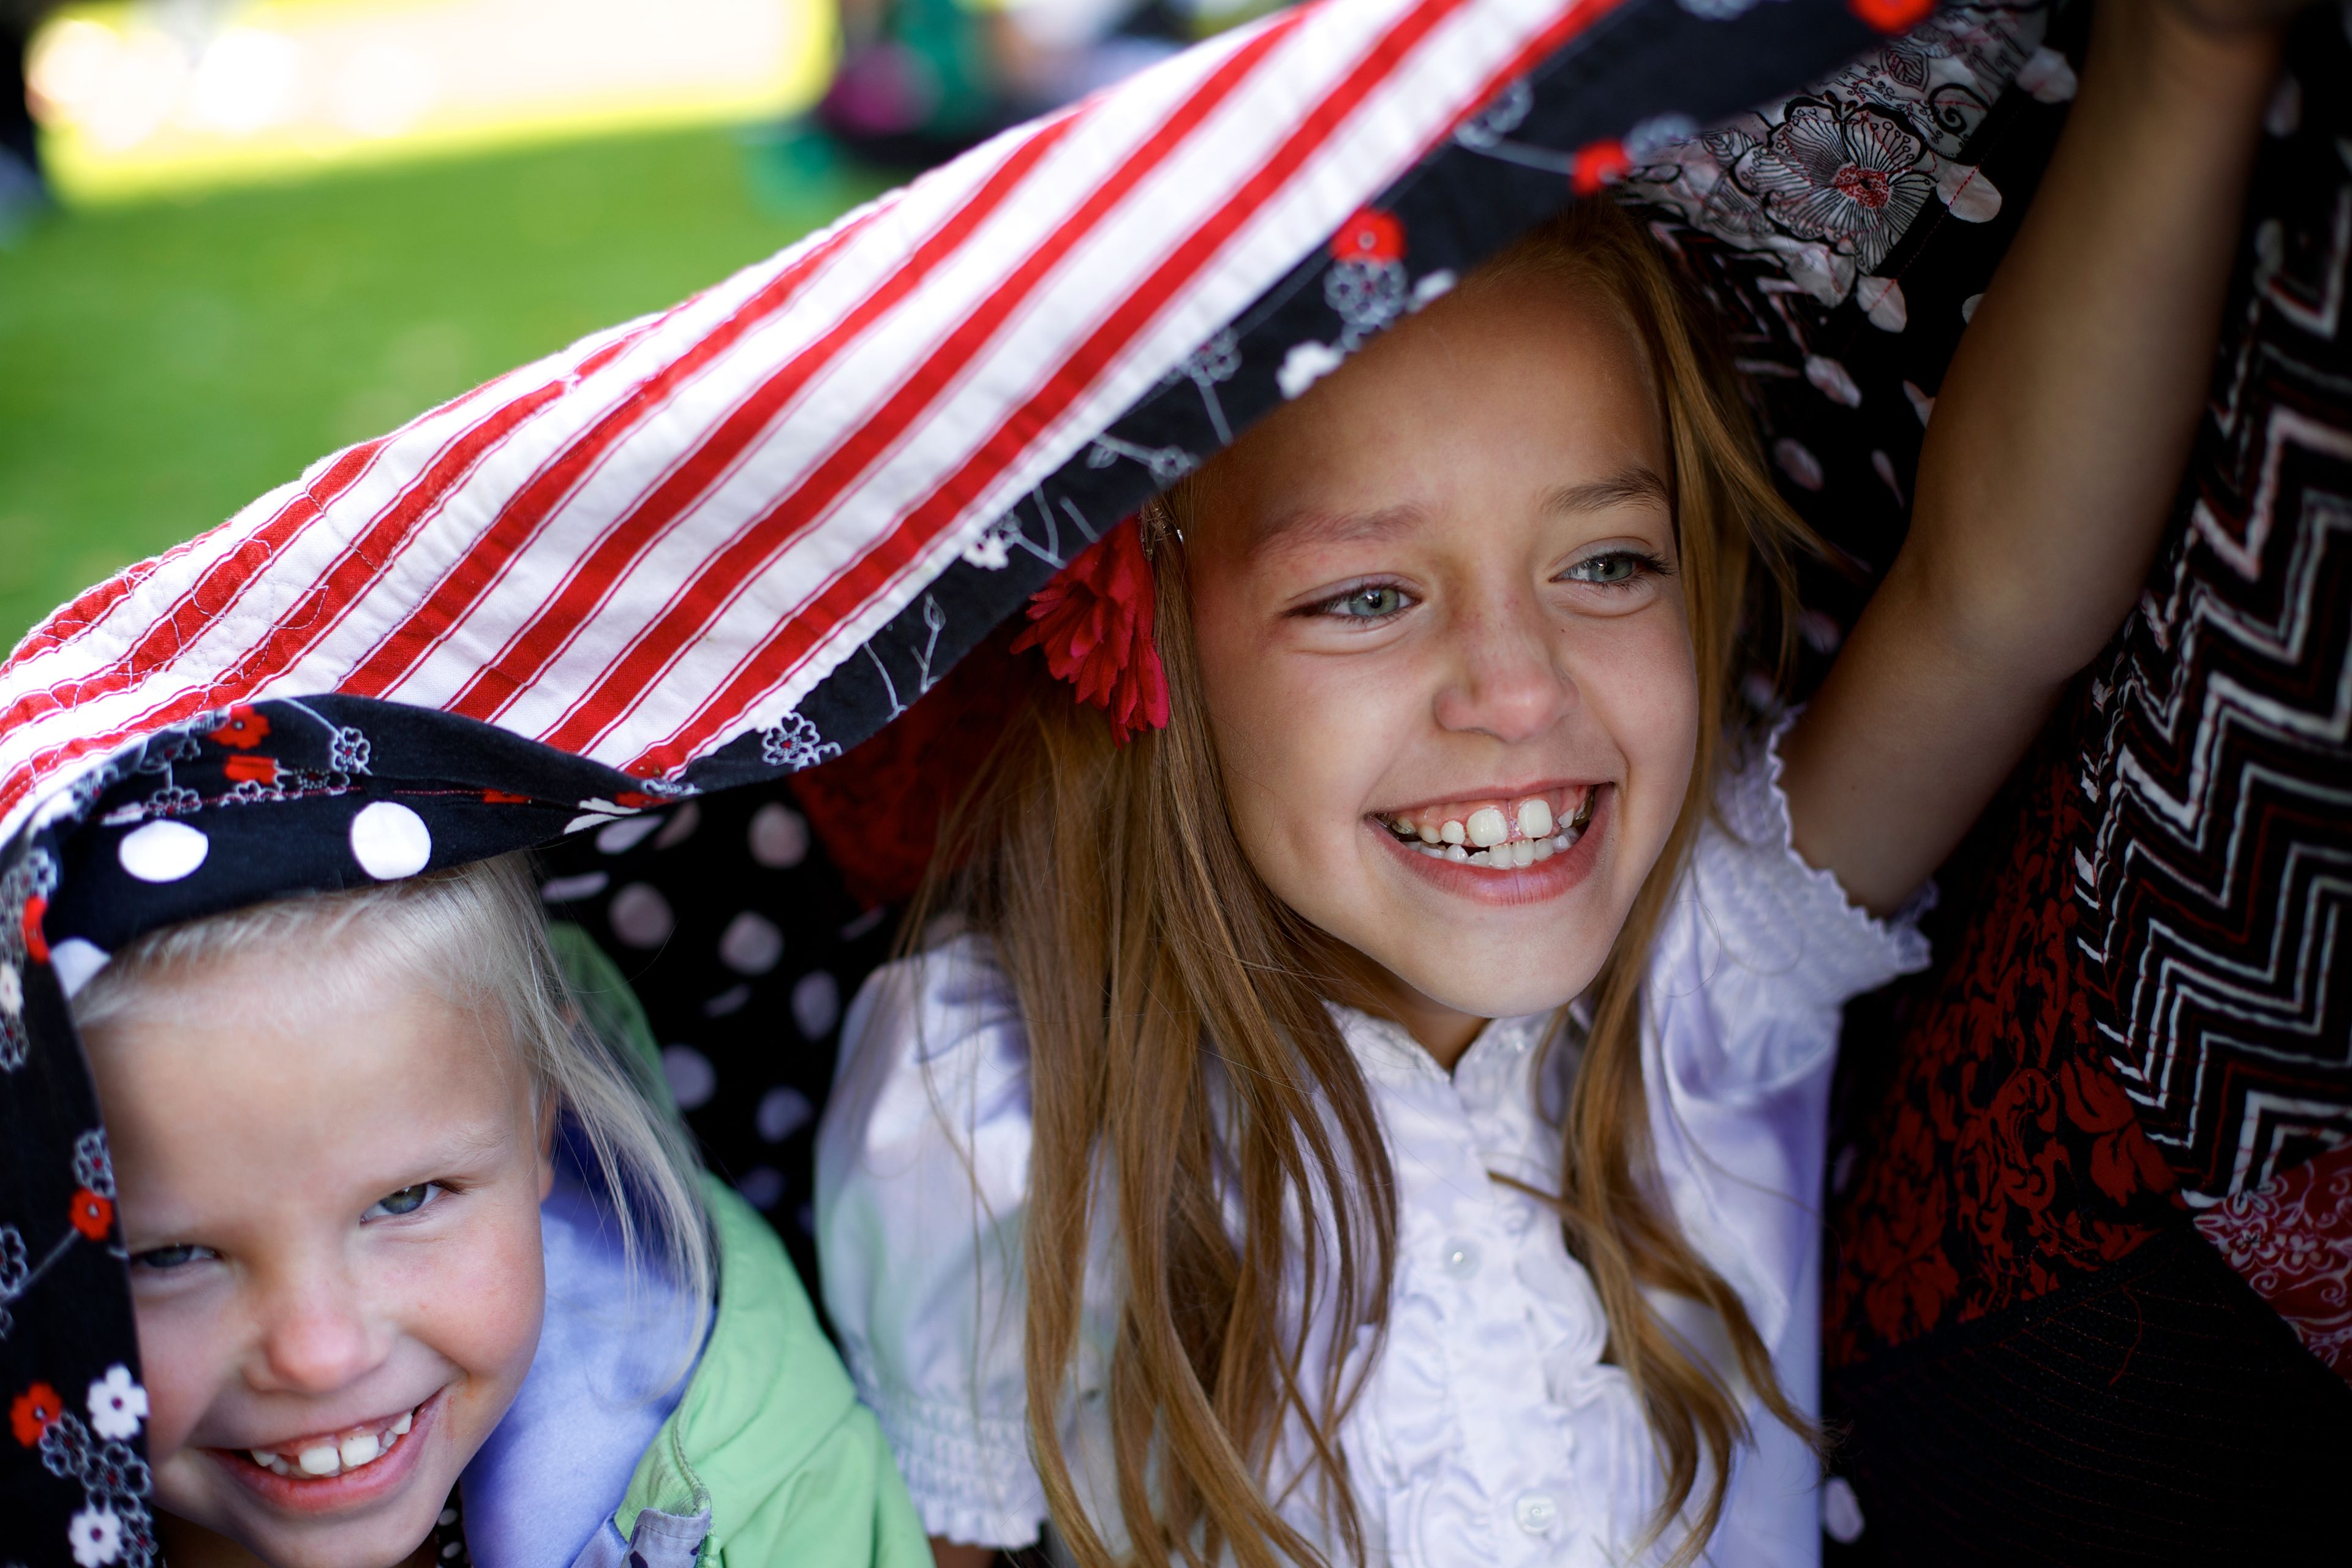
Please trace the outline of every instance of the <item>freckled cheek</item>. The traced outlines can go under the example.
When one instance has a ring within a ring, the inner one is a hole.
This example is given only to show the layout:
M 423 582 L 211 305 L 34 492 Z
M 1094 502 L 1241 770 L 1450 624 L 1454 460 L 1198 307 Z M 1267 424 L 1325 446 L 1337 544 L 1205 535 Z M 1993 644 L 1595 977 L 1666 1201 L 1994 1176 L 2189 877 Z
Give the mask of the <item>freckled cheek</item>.
M 1622 804 L 1630 828 L 1652 828 L 1662 837 L 1678 811 L 1689 778 L 1699 719 L 1696 671 L 1682 617 L 1660 614 L 1633 616 L 1580 630 L 1567 639 L 1567 658 L 1581 700 L 1626 763 L 1628 798 Z
M 236 1382 L 237 1345 L 233 1325 L 225 1310 L 203 1310 L 198 1301 L 133 1300 L 141 1359 L 141 1381 L 150 1398 L 147 1436 L 151 1459 L 159 1466 L 183 1447 L 215 1397 Z
M 1225 681 L 1205 683 L 1213 731 L 1236 826 L 1250 858 L 1276 888 L 1294 878 L 1326 877 L 1360 858 L 1357 821 L 1387 763 L 1412 742 L 1395 687 L 1342 676 L 1340 661 L 1263 657 Z
M 525 1205 L 519 1197 L 496 1215 L 478 1216 L 478 1222 L 435 1245 L 387 1259 L 383 1283 L 388 1296 L 400 1303 L 404 1331 L 478 1380 L 510 1393 L 527 1369 L 539 1335 L 544 1303 L 544 1265 L 536 1205 Z

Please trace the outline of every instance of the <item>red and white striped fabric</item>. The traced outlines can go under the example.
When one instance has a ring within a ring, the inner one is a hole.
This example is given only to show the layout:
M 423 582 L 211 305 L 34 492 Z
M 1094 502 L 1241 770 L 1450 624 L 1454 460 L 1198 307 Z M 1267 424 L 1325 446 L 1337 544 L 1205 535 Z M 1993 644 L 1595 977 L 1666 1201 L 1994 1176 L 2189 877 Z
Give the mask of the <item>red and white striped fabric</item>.
M 208 534 L 90 590 L 33 632 L 0 673 L 0 843 L 14 836 L 39 799 L 134 738 L 236 702 L 338 692 L 450 710 L 650 779 L 667 775 L 745 730 L 775 724 L 1003 512 L 1497 90 L 1616 5 L 1616 0 L 1323 0 L 1186 53 L 1106 94 L 1000 138 L 669 311 L 594 336 L 317 465 Z

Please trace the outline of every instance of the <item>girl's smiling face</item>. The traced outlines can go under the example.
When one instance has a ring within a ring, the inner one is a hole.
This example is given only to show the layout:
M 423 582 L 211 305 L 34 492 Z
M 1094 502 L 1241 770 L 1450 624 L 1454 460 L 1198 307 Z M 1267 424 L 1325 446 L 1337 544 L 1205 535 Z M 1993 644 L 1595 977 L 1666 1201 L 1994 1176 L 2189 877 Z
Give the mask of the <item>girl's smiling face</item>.
M 532 1360 L 544 1303 L 539 1206 L 551 1173 L 520 1056 L 497 1026 L 419 982 L 342 955 L 247 955 L 207 973 L 155 977 L 135 1007 L 93 1029 L 89 1049 L 111 1141 L 152 1421 L 148 1436 L 163 1509 L 285 1568 L 352 1568 L 402 1562 L 426 1538 L 458 1474 L 507 1410 Z M 329 994 L 308 980 L 324 956 L 351 965 Z
M 1486 1018 L 1548 1010 L 1573 999 L 1595 976 L 1681 812 L 1695 758 L 1700 694 L 1677 563 L 1665 424 L 1639 337 L 1596 289 L 1510 275 L 1480 279 L 1380 337 L 1345 368 L 1273 416 L 1202 476 L 1185 549 L 1201 677 L 1238 836 L 1275 895 L 1370 962 L 1365 981 L 1423 1043 L 1450 1063 Z

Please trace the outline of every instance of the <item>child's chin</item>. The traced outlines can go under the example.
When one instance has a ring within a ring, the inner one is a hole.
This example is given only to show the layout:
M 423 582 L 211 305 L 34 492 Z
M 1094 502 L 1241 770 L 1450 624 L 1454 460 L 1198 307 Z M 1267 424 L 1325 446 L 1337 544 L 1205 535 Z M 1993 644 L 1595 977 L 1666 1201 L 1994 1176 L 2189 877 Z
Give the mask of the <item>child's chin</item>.
M 1396 942 L 1367 955 L 1411 992 L 1452 1011 L 1485 1018 L 1508 1018 L 1545 1013 L 1563 1007 L 1582 993 L 1606 954 L 1605 950 L 1592 954 L 1589 963 L 1557 939 L 1539 942 L 1475 941 L 1456 932 L 1437 933 L 1434 940 Z
M 238 1542 L 272 1568 L 391 1568 L 408 1560 L 428 1539 L 455 1482 L 446 1389 L 420 1407 L 409 1436 L 378 1463 L 393 1468 L 371 1476 L 373 1467 L 329 1481 L 291 1481 L 262 1469 L 243 1457 L 199 1447 L 173 1455 L 161 1477 L 162 1508 L 175 1518 L 164 1527 L 168 1561 L 172 1534 L 188 1522 Z
M 270 1568 L 392 1568 L 409 1560 L 429 1539 L 446 1491 L 440 1500 L 395 1498 L 370 1510 L 366 1519 L 292 1521 L 253 1518 L 249 1510 L 240 1510 L 241 1518 L 220 1521 L 216 1533 L 236 1542 Z M 186 1531 L 185 1522 L 166 1519 L 163 1534 L 166 1562 L 178 1560 L 173 1538 Z
M 1559 977 L 1532 978 L 1524 974 L 1462 975 L 1459 972 L 1446 976 L 1429 975 L 1427 984 L 1416 984 L 1416 989 L 1449 1008 L 1482 1018 L 1508 1018 L 1551 1012 L 1567 1005 L 1581 993 L 1582 985 L 1564 985 Z

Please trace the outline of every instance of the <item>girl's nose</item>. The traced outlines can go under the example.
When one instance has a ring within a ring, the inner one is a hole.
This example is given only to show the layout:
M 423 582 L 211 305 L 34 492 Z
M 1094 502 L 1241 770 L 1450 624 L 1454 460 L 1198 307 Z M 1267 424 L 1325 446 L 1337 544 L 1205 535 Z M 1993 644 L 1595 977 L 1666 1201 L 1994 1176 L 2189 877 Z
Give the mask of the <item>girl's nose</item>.
M 1462 615 L 1454 626 L 1454 666 L 1436 700 L 1435 718 L 1448 731 L 1482 732 L 1509 743 L 1531 739 L 1554 726 L 1577 700 L 1575 684 L 1555 651 L 1553 627 L 1540 606 L 1524 595 L 1478 605 Z
M 374 1367 L 383 1358 L 383 1347 L 355 1282 L 340 1268 L 307 1269 L 300 1277 L 286 1279 L 267 1299 L 263 1310 L 257 1384 L 287 1392 L 324 1393 L 346 1386 Z

